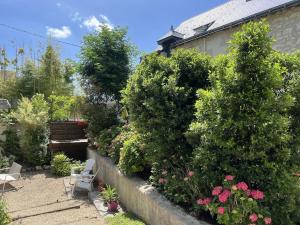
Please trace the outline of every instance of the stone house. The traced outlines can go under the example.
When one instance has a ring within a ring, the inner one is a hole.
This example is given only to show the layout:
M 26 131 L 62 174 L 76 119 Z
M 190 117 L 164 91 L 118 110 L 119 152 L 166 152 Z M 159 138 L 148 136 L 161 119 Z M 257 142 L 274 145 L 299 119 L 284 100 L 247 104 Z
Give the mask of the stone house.
M 183 22 L 176 28 L 171 27 L 170 31 L 157 41 L 160 46 L 158 50 L 161 54 L 168 55 L 172 49 L 180 48 L 194 48 L 207 53 L 213 56 L 226 53 L 228 42 L 231 38 L 233 33 L 239 30 L 242 24 L 252 20 L 258 20 L 264 18 L 269 22 L 271 30 L 271 35 L 276 40 L 273 45 L 274 49 L 285 52 L 293 52 L 300 49 L 300 0 L 229 0 L 228 2 L 213 9 L 191 18 Z

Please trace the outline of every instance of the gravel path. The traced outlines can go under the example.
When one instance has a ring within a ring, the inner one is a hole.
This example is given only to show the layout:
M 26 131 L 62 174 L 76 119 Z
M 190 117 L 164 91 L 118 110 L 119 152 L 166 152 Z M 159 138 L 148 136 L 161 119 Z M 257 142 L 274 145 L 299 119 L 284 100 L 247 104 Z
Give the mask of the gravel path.
M 62 209 L 69 207 L 81 207 L 52 213 L 48 213 L 41 215 L 15 220 L 13 224 L 32 225 L 105 225 L 104 220 L 98 214 L 93 204 L 89 202 L 86 195 L 73 199 L 68 199 L 64 189 L 63 178 L 54 177 L 48 173 L 40 172 L 42 173 L 24 174 L 25 179 L 12 183 L 14 187 L 21 188 L 17 191 L 5 192 L 5 199 L 7 203 L 8 209 L 12 218 L 27 216 L 38 213 L 42 213 Z

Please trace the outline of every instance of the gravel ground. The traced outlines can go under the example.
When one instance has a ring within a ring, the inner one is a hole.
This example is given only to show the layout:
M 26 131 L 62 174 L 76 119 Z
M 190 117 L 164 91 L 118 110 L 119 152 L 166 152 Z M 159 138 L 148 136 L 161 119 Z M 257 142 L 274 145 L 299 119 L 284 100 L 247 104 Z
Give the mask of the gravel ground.
M 15 220 L 13 224 L 32 225 L 105 225 L 104 219 L 100 217 L 95 208 L 94 205 L 89 202 L 86 195 L 72 199 L 68 199 L 64 189 L 63 178 L 57 178 L 48 173 L 40 172 L 42 173 L 23 174 L 24 179 L 16 182 L 12 183 L 15 188 L 21 188 L 17 191 L 10 191 L 5 193 L 5 199 L 7 203 L 9 213 L 12 218 L 22 217 L 32 215 L 38 213 L 43 213 L 56 210 L 63 209 L 67 207 L 81 207 L 62 211 L 35 216 L 31 216 L 26 218 Z

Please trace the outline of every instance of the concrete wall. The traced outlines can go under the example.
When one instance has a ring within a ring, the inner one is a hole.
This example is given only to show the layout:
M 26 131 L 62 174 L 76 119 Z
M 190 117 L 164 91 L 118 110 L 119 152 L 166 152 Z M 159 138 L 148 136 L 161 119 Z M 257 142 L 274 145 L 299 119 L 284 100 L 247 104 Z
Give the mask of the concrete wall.
M 285 52 L 293 52 L 300 49 L 300 6 L 297 7 L 289 8 L 270 15 L 266 17 L 267 20 L 270 24 L 271 32 L 271 36 L 276 40 L 273 46 L 274 49 Z M 226 50 L 228 46 L 228 41 L 232 38 L 232 34 L 237 31 L 241 28 L 241 26 L 237 26 L 232 28 L 217 32 L 205 37 L 192 41 L 183 44 L 177 47 L 192 48 L 196 48 L 203 52 L 206 52 L 213 56 L 226 53 Z
M 97 169 L 100 168 L 98 178 L 111 185 L 116 188 L 122 203 L 126 208 L 128 210 L 134 213 L 148 224 L 153 225 L 208 225 L 206 222 L 199 221 L 187 214 L 181 209 L 175 206 L 171 203 L 163 196 L 156 191 L 155 188 L 138 178 L 130 178 L 123 175 L 117 168 L 110 159 L 100 156 L 95 150 L 88 149 L 88 158 L 92 158 L 96 160 Z

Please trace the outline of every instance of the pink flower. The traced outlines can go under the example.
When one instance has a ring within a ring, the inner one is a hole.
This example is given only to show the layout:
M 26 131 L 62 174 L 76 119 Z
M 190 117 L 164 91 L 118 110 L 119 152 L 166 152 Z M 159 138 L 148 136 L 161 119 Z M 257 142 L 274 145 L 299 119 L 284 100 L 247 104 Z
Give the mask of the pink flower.
M 227 175 L 226 177 L 225 175 L 225 180 L 228 181 L 232 181 L 234 178 L 235 177 L 231 175 Z
M 221 203 L 225 203 L 229 197 L 230 197 L 231 193 L 230 191 L 225 189 L 219 196 L 219 200 Z
M 161 178 L 157 181 L 161 184 L 165 184 L 166 183 L 166 179 L 162 178 Z
M 264 218 L 265 225 L 266 224 L 269 225 L 267 224 L 272 224 L 272 219 L 269 217 L 268 217 Z
M 247 191 L 248 189 L 248 185 L 244 182 L 238 182 L 240 183 L 236 183 L 238 184 L 236 185 L 239 190 Z
M 194 171 L 189 171 L 188 173 L 188 177 L 190 177 L 194 176 L 195 172 L 194 174 Z
M 253 190 L 251 191 L 251 195 L 254 199 L 258 200 L 262 200 L 264 197 L 264 193 L 258 190 Z
M 258 220 L 258 216 L 254 213 L 249 216 L 249 220 L 252 222 L 256 222 Z
M 300 177 L 300 173 L 298 173 L 296 174 L 294 175 Z
M 213 199 L 209 198 L 206 198 L 202 199 L 198 199 L 197 202 L 198 205 L 208 205 L 211 201 Z
M 218 207 L 217 212 L 219 213 L 217 214 L 223 215 L 225 212 L 225 208 L 223 207 Z
M 216 186 L 218 187 L 214 187 L 214 189 L 212 191 L 212 195 L 214 196 L 218 196 L 221 192 L 223 188 L 221 187 L 223 186 Z

